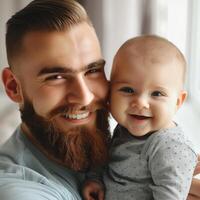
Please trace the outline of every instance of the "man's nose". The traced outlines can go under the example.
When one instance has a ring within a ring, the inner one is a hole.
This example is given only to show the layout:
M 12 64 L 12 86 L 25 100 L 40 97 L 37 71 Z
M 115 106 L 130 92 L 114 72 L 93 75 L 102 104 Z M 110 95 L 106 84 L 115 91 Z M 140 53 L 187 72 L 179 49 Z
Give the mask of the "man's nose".
M 89 105 L 93 100 L 94 99 L 94 95 L 89 84 L 84 78 L 85 77 L 80 76 L 75 79 L 71 85 L 70 92 L 70 94 L 68 94 L 68 102 L 72 104 L 79 104 L 85 106 Z
M 149 109 L 149 102 L 148 97 L 144 96 L 140 95 L 142 96 L 134 97 L 134 98 L 132 102 L 131 101 L 131 106 L 135 107 L 140 110 L 143 109 Z

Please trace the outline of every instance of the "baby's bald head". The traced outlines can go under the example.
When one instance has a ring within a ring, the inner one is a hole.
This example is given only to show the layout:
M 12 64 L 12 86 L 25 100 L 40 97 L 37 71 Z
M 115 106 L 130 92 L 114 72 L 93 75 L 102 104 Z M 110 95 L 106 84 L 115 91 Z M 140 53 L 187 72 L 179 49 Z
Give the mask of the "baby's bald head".
M 153 35 L 144 35 L 146 36 L 141 36 L 130 39 L 123 44 L 119 49 L 116 54 L 114 59 L 113 66 L 111 74 L 111 82 L 114 77 L 116 71 L 117 71 L 118 66 L 122 66 L 123 65 L 118 65 L 118 61 L 120 60 L 124 60 L 124 65 L 126 65 L 126 61 L 128 61 L 128 59 L 132 59 L 134 63 L 136 60 L 140 60 L 140 62 L 143 66 L 148 67 L 150 62 L 151 65 L 157 65 L 161 67 L 162 67 L 163 63 L 165 63 L 165 67 L 169 65 L 174 67 L 170 67 L 171 73 L 177 72 L 178 76 L 177 78 L 180 78 L 181 86 L 182 87 L 185 79 L 186 69 L 186 61 L 183 55 L 179 49 L 173 44 L 169 41 L 161 37 L 160 37 Z

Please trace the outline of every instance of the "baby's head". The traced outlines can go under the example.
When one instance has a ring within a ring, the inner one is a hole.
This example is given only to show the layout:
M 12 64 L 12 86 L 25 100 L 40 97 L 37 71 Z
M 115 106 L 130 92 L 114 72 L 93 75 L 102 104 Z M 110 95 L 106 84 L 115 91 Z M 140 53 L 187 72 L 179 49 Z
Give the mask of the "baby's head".
M 186 62 L 184 56 L 177 47 L 167 40 L 158 36 L 148 35 L 134 38 L 127 41 L 122 45 L 116 54 L 113 63 L 111 75 L 111 89 L 110 104 L 111 113 L 118 123 L 128 129 L 130 133 L 136 136 L 142 136 L 148 133 L 165 128 L 169 128 L 174 126 L 173 118 L 175 113 L 182 104 L 186 97 L 186 91 L 183 90 L 184 78 L 185 80 Z

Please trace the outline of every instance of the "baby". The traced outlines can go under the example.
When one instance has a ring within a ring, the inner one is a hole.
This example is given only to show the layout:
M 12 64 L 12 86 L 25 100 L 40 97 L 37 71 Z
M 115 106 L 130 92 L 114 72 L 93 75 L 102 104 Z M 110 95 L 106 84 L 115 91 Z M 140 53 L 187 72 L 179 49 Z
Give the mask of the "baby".
M 157 36 L 147 35 L 134 38 L 127 41 L 122 45 L 115 56 L 112 69 L 111 76 L 110 110 L 112 115 L 118 123 L 115 129 L 110 147 L 110 161 L 103 172 L 102 181 L 93 177 L 86 181 L 83 191 L 83 195 L 85 199 L 128 200 L 185 200 L 189 191 L 192 179 L 193 172 L 197 161 L 197 155 L 194 151 L 191 144 L 185 137 L 179 125 L 172 120 L 176 112 L 181 106 L 186 98 L 186 93 L 183 89 L 186 67 L 186 62 L 184 56 L 177 47 L 167 40 Z M 105 186 L 105 195 L 104 190 L 103 183 Z

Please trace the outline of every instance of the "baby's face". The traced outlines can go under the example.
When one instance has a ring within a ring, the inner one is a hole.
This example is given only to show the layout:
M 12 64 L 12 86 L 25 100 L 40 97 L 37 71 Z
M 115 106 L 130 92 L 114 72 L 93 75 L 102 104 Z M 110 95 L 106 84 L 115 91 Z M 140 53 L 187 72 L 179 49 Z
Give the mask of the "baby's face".
M 153 59 L 147 56 L 134 56 L 124 51 L 115 58 L 114 67 L 115 67 L 111 78 L 111 89 L 110 108 L 113 116 L 117 122 L 129 130 L 129 132 L 136 136 L 142 136 L 150 132 L 174 126 L 172 119 L 177 109 L 181 104 L 185 96 L 185 92 L 181 91 L 182 79 L 180 71 L 181 67 L 176 66 L 181 64 L 175 59 L 168 60 L 163 57 L 160 59 Z

